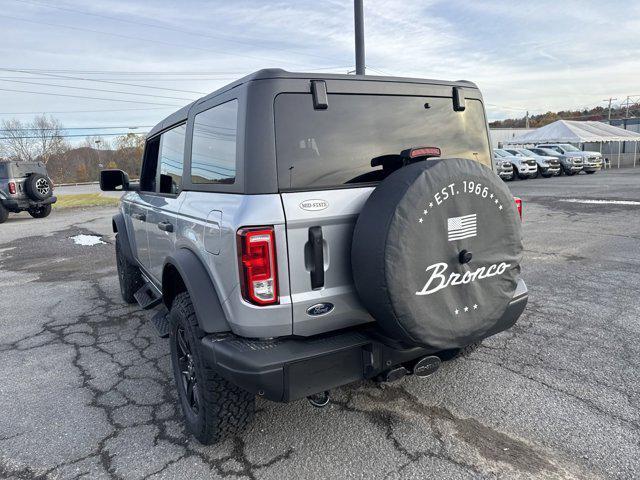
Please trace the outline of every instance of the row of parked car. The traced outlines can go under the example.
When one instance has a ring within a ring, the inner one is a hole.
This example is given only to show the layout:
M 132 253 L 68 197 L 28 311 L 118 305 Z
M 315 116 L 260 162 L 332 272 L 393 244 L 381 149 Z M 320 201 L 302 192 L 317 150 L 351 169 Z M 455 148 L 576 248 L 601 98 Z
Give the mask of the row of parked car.
M 583 151 L 570 144 L 547 144 L 538 144 L 532 148 L 498 148 L 494 149 L 495 162 L 498 174 L 504 180 L 513 180 L 516 176 L 522 179 L 533 178 L 538 176 L 549 177 L 561 175 L 573 175 L 583 171 L 591 175 L 602 168 L 602 156 L 600 152 Z

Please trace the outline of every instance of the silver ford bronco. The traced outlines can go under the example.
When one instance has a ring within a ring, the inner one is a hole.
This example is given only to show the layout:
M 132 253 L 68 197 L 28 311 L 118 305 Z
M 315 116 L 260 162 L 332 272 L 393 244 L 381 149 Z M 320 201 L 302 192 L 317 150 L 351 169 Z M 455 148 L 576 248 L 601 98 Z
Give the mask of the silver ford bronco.
M 435 372 L 441 361 L 469 351 L 485 338 L 511 327 L 526 307 L 528 292 L 519 272 L 522 253 L 520 205 L 495 173 L 482 97 L 474 83 L 404 78 L 291 73 L 278 69 L 260 70 L 188 105 L 163 120 L 148 134 L 139 183 L 130 182 L 124 171 L 101 171 L 101 189 L 125 191 L 118 214 L 113 217 L 118 272 L 123 299 L 147 309 L 160 306 L 152 321 L 161 335 L 169 338 L 174 375 L 187 428 L 203 444 L 240 432 L 253 418 L 255 396 L 282 402 L 308 397 L 317 407 L 328 402 L 330 389 L 360 380 L 393 381 L 410 374 L 425 376 Z

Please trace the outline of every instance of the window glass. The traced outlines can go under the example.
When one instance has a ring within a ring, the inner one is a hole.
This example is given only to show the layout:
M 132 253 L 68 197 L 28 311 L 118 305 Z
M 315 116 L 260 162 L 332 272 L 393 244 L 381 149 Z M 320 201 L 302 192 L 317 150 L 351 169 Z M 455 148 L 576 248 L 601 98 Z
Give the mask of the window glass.
M 492 164 L 483 106 L 478 100 L 467 99 L 465 112 L 454 112 L 450 98 L 337 94 L 329 95 L 328 110 L 314 110 L 311 94 L 279 94 L 275 102 L 276 141 L 278 180 L 281 189 L 332 187 L 350 184 L 379 182 L 394 169 L 390 160 L 388 169 L 380 158 L 400 157 L 402 150 L 422 146 L 439 147 L 443 157 L 460 157 L 478 161 L 486 165 Z
M 156 192 L 156 175 L 158 163 L 158 157 L 160 141 L 160 137 L 154 137 L 154 138 L 147 140 L 143 156 L 143 163 L 140 178 L 140 187 L 141 191 L 150 192 Z
M 238 103 L 236 99 L 200 113 L 195 116 L 193 132 L 191 164 L 191 181 L 195 184 L 231 184 L 235 183 L 236 167 L 237 115 Z
M 160 167 L 160 183 L 158 191 L 161 193 L 175 194 L 179 194 L 181 190 L 182 182 L 184 151 L 186 131 L 186 125 L 182 124 L 166 132 L 161 135 L 159 163 Z

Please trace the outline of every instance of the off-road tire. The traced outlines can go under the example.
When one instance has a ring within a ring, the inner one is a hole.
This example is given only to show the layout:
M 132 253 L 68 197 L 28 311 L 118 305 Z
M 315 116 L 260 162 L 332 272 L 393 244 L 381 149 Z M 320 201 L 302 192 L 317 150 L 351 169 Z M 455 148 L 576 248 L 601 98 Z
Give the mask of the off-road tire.
M 116 234 L 116 243 L 115 247 L 116 253 L 117 267 L 121 293 L 123 300 L 131 305 L 136 302 L 134 295 L 143 285 L 144 283 L 140 269 L 129 261 L 124 254 L 120 242 L 122 241 L 119 234 Z
M 7 218 L 9 218 L 9 209 L 8 211 L 5 207 L 4 209 L 4 205 L 0 204 L 0 223 L 3 223 L 7 221 Z
M 170 339 L 171 357 L 175 381 L 187 429 L 200 443 L 207 445 L 241 433 L 253 419 L 255 411 L 255 396 L 224 379 L 213 370 L 200 352 L 201 339 L 204 334 L 199 328 L 194 308 L 188 293 L 182 292 L 175 297 L 170 312 L 171 330 Z M 183 337 L 190 350 L 191 360 L 199 396 L 197 412 L 192 409 L 183 382 L 183 372 L 179 358 L 180 352 L 179 339 L 180 329 L 182 329 Z
M 7 209 L 1 204 L 0 205 L 0 224 L 5 223 L 8 218 L 9 213 Z
M 527 174 L 522 174 L 518 173 L 517 175 L 520 180 L 525 180 L 529 178 L 529 175 Z
M 459 349 L 452 349 L 439 352 L 436 355 L 443 361 L 449 361 L 468 356 L 469 355 L 480 347 L 482 341 L 478 341 Z
M 569 169 L 564 169 L 565 175 L 570 176 L 574 175 L 574 172 Z
M 26 194 L 33 200 L 39 202 L 51 197 L 53 192 L 52 183 L 48 177 L 39 173 L 33 173 L 26 179 L 25 184 Z
M 48 205 L 44 205 L 42 206 L 29 209 L 28 212 L 33 218 L 44 218 L 49 216 L 53 207 L 49 203 Z

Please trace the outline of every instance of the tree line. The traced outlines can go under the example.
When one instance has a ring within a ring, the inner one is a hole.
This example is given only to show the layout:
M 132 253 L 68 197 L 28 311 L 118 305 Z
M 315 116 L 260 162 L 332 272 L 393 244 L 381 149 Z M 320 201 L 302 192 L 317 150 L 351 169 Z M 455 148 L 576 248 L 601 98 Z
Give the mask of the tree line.
M 80 145 L 73 145 L 64 137 L 65 128 L 58 119 L 44 115 L 35 117 L 32 121 L 26 122 L 15 119 L 3 120 L 0 125 L 0 160 L 8 160 L 28 162 L 38 161 L 44 163 L 54 183 L 69 183 L 98 181 L 100 170 L 107 168 L 117 168 L 126 171 L 131 178 L 137 178 L 140 170 L 144 144 L 144 135 L 130 133 L 116 137 L 111 141 L 99 136 L 87 136 Z
M 529 128 L 538 128 L 554 122 L 558 120 L 585 120 L 602 121 L 608 119 L 608 107 L 599 106 L 591 109 L 561 111 L 557 112 L 547 112 L 543 114 L 529 116 Z M 491 128 L 526 128 L 526 116 L 518 118 L 513 118 L 495 121 L 488 123 Z M 619 119 L 627 117 L 627 111 L 626 107 L 612 107 L 611 112 L 611 119 Z M 629 110 L 629 116 L 640 115 L 640 105 L 634 105 Z

